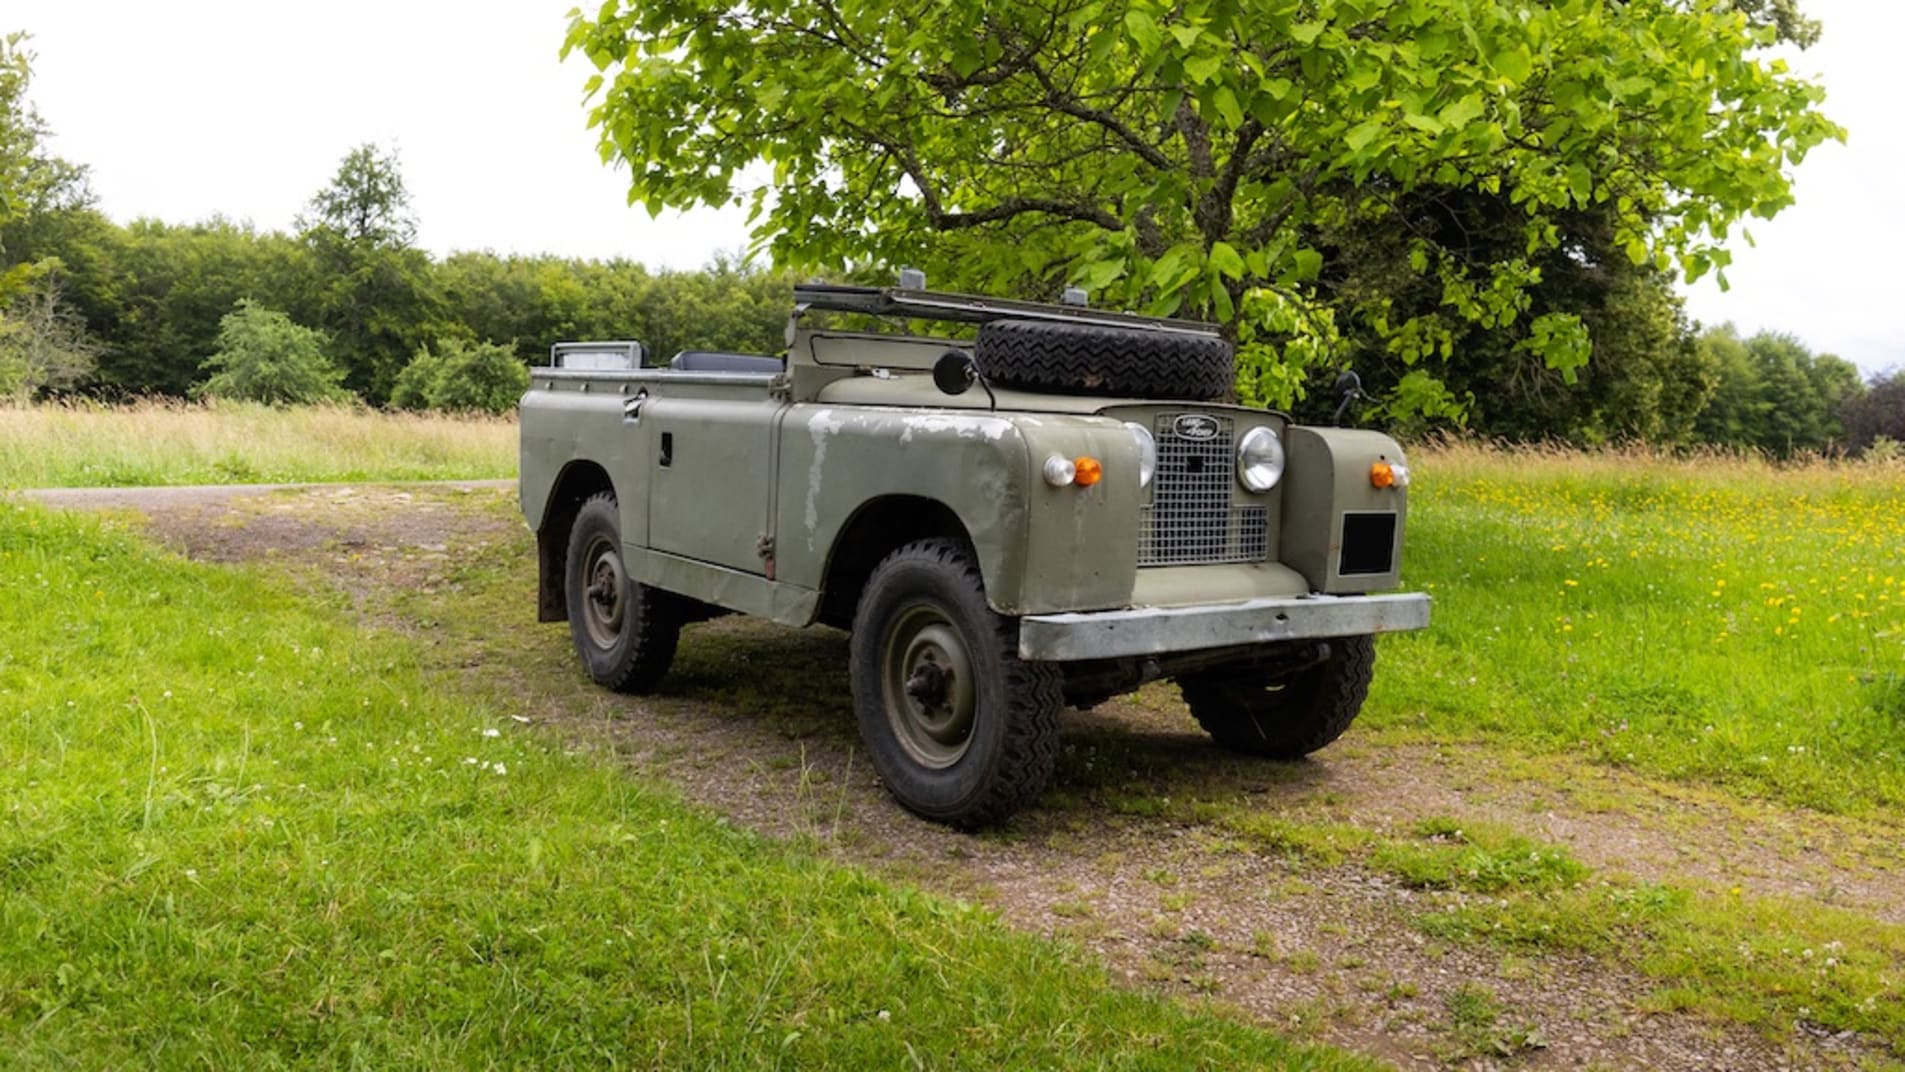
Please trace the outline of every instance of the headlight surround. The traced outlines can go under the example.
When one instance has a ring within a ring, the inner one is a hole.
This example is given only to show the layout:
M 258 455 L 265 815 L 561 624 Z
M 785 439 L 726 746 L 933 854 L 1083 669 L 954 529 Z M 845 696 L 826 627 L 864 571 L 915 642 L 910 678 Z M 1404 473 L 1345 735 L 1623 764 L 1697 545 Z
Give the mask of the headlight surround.
M 1245 433 L 1239 442 L 1237 470 L 1239 480 L 1247 490 L 1257 493 L 1266 492 L 1276 486 L 1283 474 L 1286 460 L 1283 445 L 1273 429 L 1266 426 L 1258 426 Z
M 1155 440 L 1150 430 L 1141 424 L 1134 422 L 1126 422 L 1125 427 L 1130 433 L 1138 448 L 1139 462 L 1139 482 L 1141 488 L 1149 486 L 1155 474 L 1157 463 L 1157 449 Z

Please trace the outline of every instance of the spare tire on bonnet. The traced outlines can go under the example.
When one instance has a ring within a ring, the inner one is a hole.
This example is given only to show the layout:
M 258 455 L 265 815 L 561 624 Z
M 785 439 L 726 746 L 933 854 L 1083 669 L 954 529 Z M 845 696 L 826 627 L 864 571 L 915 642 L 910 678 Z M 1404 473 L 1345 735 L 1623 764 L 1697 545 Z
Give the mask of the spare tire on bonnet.
M 1230 395 L 1235 381 L 1234 351 L 1228 341 L 1213 335 L 1084 324 L 1006 319 L 982 324 L 974 348 L 974 361 L 989 382 L 998 387 L 1094 396 L 1222 401 Z

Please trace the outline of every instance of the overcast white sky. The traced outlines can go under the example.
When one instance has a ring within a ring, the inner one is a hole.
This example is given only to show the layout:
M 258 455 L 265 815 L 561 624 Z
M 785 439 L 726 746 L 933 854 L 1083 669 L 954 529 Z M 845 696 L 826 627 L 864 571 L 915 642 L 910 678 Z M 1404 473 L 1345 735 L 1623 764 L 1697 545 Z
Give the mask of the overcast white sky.
M 27 29 L 37 54 L 33 98 L 56 134 L 55 152 L 89 166 L 103 210 L 121 222 L 143 216 L 184 223 L 217 214 L 285 229 L 349 148 L 368 140 L 397 148 L 421 223 L 420 242 L 438 254 L 460 249 L 632 258 L 653 266 L 692 267 L 747 243 L 741 211 L 704 211 L 655 219 L 627 206 L 625 177 L 600 163 L 581 102 L 587 63 L 556 61 L 572 0 L 335 0 L 323 5 L 249 0 L 5 0 L 0 30 Z M 1905 247 L 1905 200 L 1896 191 L 1905 169 L 1905 124 L 1896 113 L 1897 44 L 1905 38 L 1905 5 L 1885 0 L 1805 0 L 1805 9 L 1826 23 L 1825 41 L 1793 62 L 1829 88 L 1828 113 L 1851 130 L 1849 144 L 1817 150 L 1798 173 L 1796 208 L 1752 228 L 1757 248 L 1736 240 L 1730 294 L 1705 281 L 1688 290 L 1692 314 L 1709 324 L 1732 319 L 1745 330 L 1780 329 L 1873 371 L 1905 364 L 1905 275 L 1897 267 Z

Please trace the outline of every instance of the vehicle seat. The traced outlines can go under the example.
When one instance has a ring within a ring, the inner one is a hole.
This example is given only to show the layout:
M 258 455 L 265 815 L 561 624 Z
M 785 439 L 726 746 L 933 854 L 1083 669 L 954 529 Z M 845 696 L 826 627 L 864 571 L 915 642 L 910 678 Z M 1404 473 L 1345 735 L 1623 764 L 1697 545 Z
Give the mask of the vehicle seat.
M 782 370 L 782 362 L 780 358 L 770 356 L 706 351 L 681 351 L 671 361 L 669 367 L 674 370 L 698 372 L 723 372 L 778 373 Z

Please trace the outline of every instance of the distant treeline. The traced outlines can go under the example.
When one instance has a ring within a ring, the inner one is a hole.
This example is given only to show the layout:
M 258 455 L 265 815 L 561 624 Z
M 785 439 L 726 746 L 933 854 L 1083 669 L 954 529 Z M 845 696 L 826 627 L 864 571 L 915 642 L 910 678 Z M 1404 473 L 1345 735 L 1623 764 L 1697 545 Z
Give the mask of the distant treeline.
M 287 235 L 224 221 L 179 225 L 143 220 L 121 227 L 88 206 L 26 217 L 0 231 L 7 263 L 37 265 L 38 286 L 52 289 L 60 306 L 77 319 L 96 348 L 96 369 L 71 387 L 106 396 L 189 395 L 210 377 L 202 364 L 214 354 L 222 320 L 246 300 L 325 333 L 327 355 L 344 372 L 343 386 L 374 405 L 387 402 L 401 372 L 419 351 L 454 341 L 499 343 L 526 364 L 542 363 L 555 340 L 637 337 L 661 355 L 696 347 L 779 350 L 790 302 L 788 281 L 775 275 L 722 263 L 698 271 L 654 272 L 633 261 L 604 262 L 463 252 L 439 260 L 405 244 L 357 240 L 318 228 Z
M 145 220 L 121 227 L 88 206 L 29 216 L 1 230 L 7 264 L 38 264 L 38 278 L 94 344 L 96 368 L 68 388 L 108 397 L 191 394 L 207 382 L 223 320 L 247 300 L 325 333 L 325 354 L 343 373 L 343 387 L 372 404 L 388 404 L 404 369 L 422 352 L 462 343 L 497 343 L 525 365 L 541 363 L 556 340 L 638 338 L 659 354 L 702 348 L 771 352 L 780 350 L 791 297 L 788 277 L 722 262 L 694 271 L 653 272 L 634 262 L 462 252 L 438 260 L 403 244 L 354 243 L 316 229 L 287 235 L 220 220 L 183 226 Z M 1621 376 L 1619 368 L 1590 364 L 1580 385 L 1525 392 L 1476 382 L 1471 431 L 1514 438 L 1617 439 L 1713 443 L 1783 454 L 1865 446 L 1878 436 L 1905 440 L 1905 376 L 1894 373 L 1866 385 L 1850 361 L 1814 353 L 1792 336 L 1765 334 L 1743 338 L 1729 325 L 1662 341 L 1677 354 L 1680 378 Z M 1648 436 L 1622 422 L 1643 415 L 1656 423 Z M 1599 407 L 1582 412 L 1598 390 L 1607 396 Z

